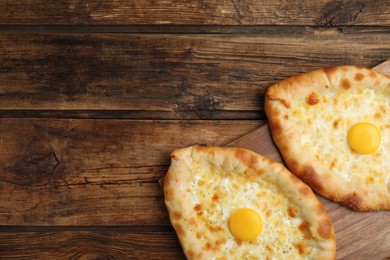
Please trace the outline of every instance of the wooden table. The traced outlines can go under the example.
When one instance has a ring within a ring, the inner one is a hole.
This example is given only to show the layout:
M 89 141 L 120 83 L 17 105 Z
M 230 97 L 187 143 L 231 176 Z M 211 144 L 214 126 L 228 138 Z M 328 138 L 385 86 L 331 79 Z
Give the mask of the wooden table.
M 102 259 L 184 259 L 183 254 L 168 217 L 158 179 L 164 175 L 170 162 L 169 154 L 173 149 L 195 144 L 224 145 L 266 123 L 263 107 L 265 88 L 274 82 L 299 73 L 322 67 L 350 64 L 371 67 L 390 58 L 390 1 L 361 0 L 357 1 L 325 0 L 316 1 L 252 0 L 212 1 L 197 0 L 177 1 L 71 0 L 67 1 L 41 0 L 0 1 L 0 258 L 37 259 L 61 258 Z M 366 248 L 356 245 L 355 252 L 338 252 L 338 259 L 369 259 Z M 390 244 L 387 252 L 379 253 L 384 258 L 390 256 Z

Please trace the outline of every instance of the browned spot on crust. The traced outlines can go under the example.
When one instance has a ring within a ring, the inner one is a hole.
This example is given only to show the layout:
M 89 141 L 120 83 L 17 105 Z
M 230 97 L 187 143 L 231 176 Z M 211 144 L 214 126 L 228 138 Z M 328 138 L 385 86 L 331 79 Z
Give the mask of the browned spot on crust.
M 358 81 L 362 81 L 364 78 L 364 74 L 360 73 L 356 73 L 355 76 L 355 80 Z
M 302 181 L 303 181 L 306 183 L 313 189 L 320 193 L 323 189 L 320 177 L 318 175 L 312 166 L 305 166 L 300 176 Z
M 292 160 L 288 161 L 288 167 L 290 171 L 296 173 L 294 172 L 298 172 L 298 167 L 299 165 L 297 160 Z M 293 174 L 289 175 L 291 176 L 291 180 L 297 183 L 298 182 L 302 181 L 297 177 L 298 175 Z
M 300 255 L 306 254 L 305 253 L 304 246 L 300 243 L 299 243 L 295 245 L 295 247 Z
M 390 129 L 390 124 L 386 124 L 384 125 L 383 125 L 379 128 L 382 129 Z
M 175 224 L 174 227 L 175 230 L 179 237 L 180 236 L 184 236 L 185 234 L 185 232 L 183 228 L 180 224 Z
M 218 246 L 226 242 L 226 240 L 224 239 L 218 239 L 215 241 L 215 245 Z
M 335 166 L 337 162 L 337 158 L 334 158 L 331 163 L 330 165 L 330 169 L 333 169 Z
M 178 220 L 182 218 L 182 214 L 179 212 L 176 211 L 172 213 L 172 219 L 174 220 Z
M 374 116 L 374 119 L 380 120 L 382 118 L 382 114 L 380 112 L 376 112 Z
M 332 224 L 329 219 L 324 219 L 320 224 L 318 227 L 317 231 L 320 236 L 325 239 L 328 239 L 334 236 L 334 233 L 332 231 Z
M 374 71 L 370 71 L 369 76 L 372 78 L 376 78 L 377 76 L 377 75 Z
M 302 234 L 303 233 L 309 232 L 309 223 L 305 221 L 303 221 L 298 227 L 301 232 L 302 230 Z
M 199 240 L 201 238 L 203 234 L 201 232 L 197 232 L 196 235 L 196 236 Z
M 211 243 L 207 242 L 209 243 L 206 243 L 204 247 L 206 250 L 210 250 L 212 247 Z
M 196 211 L 200 211 L 201 209 L 201 205 L 200 204 L 196 204 L 193 209 Z
M 298 213 L 297 209 L 294 209 L 290 207 L 288 207 L 287 211 L 289 216 L 292 218 L 296 218 L 297 216 L 297 211 Z
M 195 257 L 195 253 L 190 249 L 188 250 L 187 251 L 186 255 L 191 259 L 193 259 Z
M 339 125 L 340 121 L 341 120 L 334 120 L 333 125 L 334 128 L 337 129 Z
M 174 196 L 174 194 L 172 188 L 170 187 L 172 182 L 172 177 L 170 173 L 168 172 L 165 176 L 163 180 L 163 188 L 164 192 L 165 200 L 172 200 Z
M 200 204 L 196 204 L 193 209 L 196 211 L 198 216 L 204 215 L 203 214 L 203 212 Z
M 224 231 L 224 228 L 221 226 L 214 226 L 210 224 L 207 225 L 207 226 L 209 230 L 213 233 L 214 232 L 220 232 Z
M 288 115 L 284 115 L 284 119 L 287 120 L 289 119 L 289 116 Z
M 177 154 L 173 153 L 171 155 L 171 159 L 178 159 L 178 158 Z
M 239 246 L 242 245 L 242 240 L 240 240 L 236 238 L 235 240 L 237 245 Z
M 281 123 L 277 120 L 272 120 L 272 119 L 269 121 L 270 127 L 274 133 L 277 133 L 282 132 L 283 127 L 282 127 Z
M 309 196 L 310 192 L 311 192 L 310 188 L 305 185 L 304 187 L 303 185 L 303 187 L 299 189 L 299 191 L 303 197 L 305 197 Z
M 319 98 L 317 94 L 318 93 L 313 92 L 307 96 L 306 99 L 306 103 L 310 105 L 317 105 L 315 104 L 319 103 Z
M 219 199 L 220 198 L 218 194 L 215 193 L 212 198 L 212 201 L 217 202 Z
M 199 180 L 197 184 L 200 186 L 203 186 L 205 184 L 204 180 Z
M 305 239 L 310 239 L 311 237 L 311 233 L 309 225 L 309 223 L 305 221 L 301 223 L 298 227 L 301 232 L 302 232 L 304 240 Z
M 341 83 L 341 86 L 345 89 L 349 89 L 351 86 L 351 82 L 347 79 L 343 79 Z
M 268 217 L 270 217 L 272 212 L 270 211 L 272 210 L 267 210 L 266 215 Z
M 338 70 L 336 68 L 332 67 L 330 68 L 323 68 L 323 71 L 327 74 L 332 74 L 336 72 Z
M 264 175 L 265 171 L 265 169 L 263 168 L 258 168 L 256 172 L 257 177 L 258 176 L 260 176 Z
M 366 178 L 366 182 L 367 184 L 371 184 L 374 183 L 374 178 L 371 176 L 370 176 Z
M 253 167 L 257 165 L 258 160 L 256 155 L 249 152 L 247 152 L 244 150 L 238 149 L 236 153 L 236 156 L 241 162 L 250 167 Z
M 325 88 L 328 89 L 329 87 L 329 85 L 325 85 Z
M 364 206 L 362 200 L 357 194 L 354 193 L 350 194 L 339 202 L 346 206 L 354 210 L 355 210 L 359 211 L 364 209 Z

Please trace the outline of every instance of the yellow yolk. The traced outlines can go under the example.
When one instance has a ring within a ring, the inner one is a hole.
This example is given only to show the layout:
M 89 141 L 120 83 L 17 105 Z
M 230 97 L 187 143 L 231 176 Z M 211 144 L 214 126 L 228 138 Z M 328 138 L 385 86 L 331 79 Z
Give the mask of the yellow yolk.
M 351 148 L 358 153 L 363 154 L 369 154 L 375 152 L 378 148 L 380 144 L 381 140 L 381 135 L 379 129 L 374 125 L 370 123 L 366 122 L 362 122 L 354 125 L 348 132 L 347 136 L 347 140 Z
M 247 208 L 242 208 L 235 211 L 230 217 L 228 224 L 230 230 L 234 236 L 238 239 L 246 241 L 250 241 L 255 239 L 261 232 L 262 228 L 262 222 L 261 218 L 257 212 L 251 209 Z

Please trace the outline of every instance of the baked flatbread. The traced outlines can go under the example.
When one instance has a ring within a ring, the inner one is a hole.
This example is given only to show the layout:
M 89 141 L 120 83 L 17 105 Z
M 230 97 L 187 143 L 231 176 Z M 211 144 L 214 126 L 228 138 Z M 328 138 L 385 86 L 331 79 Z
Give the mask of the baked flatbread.
M 164 186 L 165 201 L 169 214 L 171 222 L 177 234 L 187 259 L 335 259 L 336 250 L 335 235 L 332 223 L 323 207 L 309 187 L 286 169 L 283 165 L 245 149 L 233 148 L 190 146 L 173 152 L 171 156 L 171 165 L 164 179 Z
M 351 66 L 342 66 L 333 68 L 316 70 L 308 73 L 292 77 L 275 84 L 267 89 L 265 99 L 265 108 L 273 138 L 288 168 L 302 180 L 317 192 L 323 196 L 357 211 L 390 210 L 390 77 L 366 68 Z

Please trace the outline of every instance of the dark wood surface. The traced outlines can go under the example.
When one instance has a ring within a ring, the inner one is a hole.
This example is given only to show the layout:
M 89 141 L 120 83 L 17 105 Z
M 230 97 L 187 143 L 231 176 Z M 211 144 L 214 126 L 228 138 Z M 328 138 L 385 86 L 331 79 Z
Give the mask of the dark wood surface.
M 1 10 L 0 17 L 1 23 L 12 24 L 79 24 L 108 25 L 159 24 L 196 25 L 247 25 L 264 24 L 287 25 L 291 24 L 304 25 L 333 26 L 348 24 L 357 25 L 390 25 L 388 17 L 390 13 L 390 3 L 385 0 L 372 1 L 366 0 L 345 1 L 341 0 L 332 1 L 320 0 L 315 1 L 307 0 L 294 1 L 278 0 L 265 1 L 247 0 L 218 1 L 202 0 L 176 1 L 172 0 L 162 1 L 138 1 L 116 0 L 107 1 L 101 0 L 69 0 L 59 2 L 55 0 L 23 0 L 15 1 L 1 0 L 0 5 Z
M 348 64 L 372 67 L 390 57 L 390 5 L 388 1 L 274 1 L 126 1 L 114 0 L 108 1 L 0 0 L 0 258 L 33 259 L 184 259 L 182 251 L 168 218 L 158 180 L 163 177 L 169 164 L 169 153 L 176 148 L 194 144 L 225 145 L 266 123 L 263 108 L 265 88 L 278 80 L 316 68 Z M 390 256 L 390 238 L 387 234 L 378 248 L 384 257 Z M 352 259 L 354 251 L 340 253 L 339 259 Z M 371 257 L 361 250 L 362 259 Z

